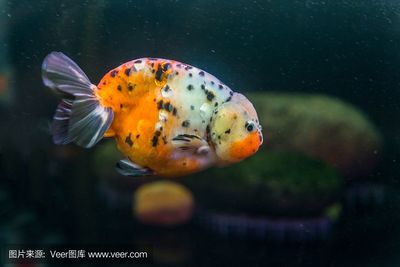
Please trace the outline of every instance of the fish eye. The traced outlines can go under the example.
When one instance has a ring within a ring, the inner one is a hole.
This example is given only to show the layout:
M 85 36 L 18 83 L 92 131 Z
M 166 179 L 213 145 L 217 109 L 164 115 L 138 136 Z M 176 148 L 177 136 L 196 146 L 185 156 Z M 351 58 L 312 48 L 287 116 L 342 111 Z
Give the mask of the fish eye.
M 249 132 L 253 132 L 256 128 L 256 127 L 253 121 L 247 121 L 245 125 L 246 130 Z

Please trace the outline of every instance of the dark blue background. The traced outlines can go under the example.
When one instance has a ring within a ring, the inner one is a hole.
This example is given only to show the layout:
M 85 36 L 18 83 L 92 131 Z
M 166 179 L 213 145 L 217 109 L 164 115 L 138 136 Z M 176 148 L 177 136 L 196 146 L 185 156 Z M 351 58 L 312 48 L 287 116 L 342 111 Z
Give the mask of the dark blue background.
M 135 236 L 128 223 L 125 228 L 101 227 L 98 222 L 105 216 L 101 207 L 94 205 L 90 196 L 96 192 L 92 187 L 93 178 L 88 178 L 77 187 L 76 181 L 86 178 L 84 173 L 72 180 L 49 180 L 51 185 L 39 179 L 29 180 L 28 165 L 49 162 L 52 156 L 48 151 L 52 147 L 48 127 L 58 101 L 52 93 L 42 85 L 40 70 L 42 60 L 50 51 L 62 51 L 75 60 L 95 83 L 110 69 L 131 59 L 149 56 L 175 59 L 201 68 L 215 75 L 236 91 L 270 91 L 320 93 L 338 97 L 359 107 L 367 114 L 383 133 L 385 141 L 384 153 L 378 177 L 392 188 L 398 189 L 400 137 L 400 2 L 392 0 L 334 1 L 243 0 L 227 1 L 208 0 L 138 1 L 117 0 L 111 1 L 42 1 L 10 1 L 1 16 L 7 15 L 7 32 L 5 40 L 0 40 L 8 52 L 9 63 L 15 75 L 11 83 L 16 95 L 10 108 L 0 108 L 2 158 L 13 163 L 11 175 L 5 177 L 19 209 L 37 207 L 43 219 L 37 221 L 44 232 L 47 227 L 60 227 L 75 241 L 102 242 L 112 240 L 116 243 Z M 396 193 L 392 193 L 395 202 L 375 214 L 373 227 L 355 228 L 357 216 L 353 217 L 351 222 L 345 222 L 333 242 L 311 248 L 302 246 L 272 248 L 262 243 L 220 240 L 184 228 L 176 233 L 179 238 L 165 241 L 195 248 L 191 264 L 228 263 L 242 265 L 248 262 L 262 266 L 264 262 L 281 266 L 356 266 L 361 263 L 365 266 L 393 266 L 399 247 L 398 218 L 391 214 L 398 214 L 400 203 Z M 84 168 L 88 163 L 85 154 L 80 154 L 80 163 L 68 163 L 64 168 L 66 177 L 77 168 Z M 112 218 L 107 218 L 103 224 L 113 225 Z M 170 235 L 160 231 L 160 239 Z M 38 166 L 35 171 L 42 173 Z

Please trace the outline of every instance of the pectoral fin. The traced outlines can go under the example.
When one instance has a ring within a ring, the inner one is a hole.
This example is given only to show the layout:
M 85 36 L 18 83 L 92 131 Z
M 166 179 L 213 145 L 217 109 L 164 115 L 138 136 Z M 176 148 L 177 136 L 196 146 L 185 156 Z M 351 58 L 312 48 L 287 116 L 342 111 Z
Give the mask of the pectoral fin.
M 211 148 L 210 147 L 206 140 L 196 135 L 187 134 L 183 134 L 177 136 L 172 139 L 172 142 L 175 146 L 183 151 L 192 151 L 193 153 L 200 154 L 204 155 L 209 153 Z
M 116 167 L 117 171 L 122 175 L 127 176 L 139 177 L 140 176 L 149 176 L 154 175 L 153 171 L 147 168 L 144 168 L 132 162 L 128 159 L 124 159 L 117 162 Z

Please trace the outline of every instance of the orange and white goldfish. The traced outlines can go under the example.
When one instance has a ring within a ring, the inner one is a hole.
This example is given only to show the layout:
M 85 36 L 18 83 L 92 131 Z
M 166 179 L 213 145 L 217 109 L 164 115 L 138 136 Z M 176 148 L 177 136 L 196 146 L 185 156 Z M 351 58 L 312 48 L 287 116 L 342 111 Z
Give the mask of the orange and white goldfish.
M 104 137 L 114 137 L 119 149 L 127 158 L 117 162 L 117 169 L 122 175 L 135 176 L 156 175 L 168 177 L 187 175 L 207 168 L 214 165 L 223 166 L 236 163 L 254 154 L 262 143 L 262 134 L 256 111 L 248 99 L 241 94 L 234 92 L 219 80 L 205 71 L 177 61 L 157 58 L 143 58 L 129 61 L 110 71 L 103 77 L 97 86 L 92 84 L 76 63 L 60 52 L 52 52 L 44 60 L 42 67 L 42 77 L 45 85 L 61 93 L 64 97 L 56 110 L 52 127 L 53 139 L 56 144 L 74 143 L 87 148 L 92 147 Z

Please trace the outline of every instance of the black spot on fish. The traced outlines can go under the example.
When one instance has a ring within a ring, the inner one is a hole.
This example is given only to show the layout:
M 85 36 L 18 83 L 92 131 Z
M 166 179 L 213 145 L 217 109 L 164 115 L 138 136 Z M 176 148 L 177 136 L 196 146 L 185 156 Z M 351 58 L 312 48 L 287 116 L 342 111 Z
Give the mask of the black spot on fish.
M 169 112 L 173 111 L 173 106 L 168 102 L 164 104 L 164 109 L 168 111 Z
M 164 105 L 163 100 L 160 100 L 157 104 L 157 108 L 159 109 L 163 109 L 164 107 Z
M 198 73 L 200 76 L 204 76 L 204 71 L 201 71 Z
M 121 103 L 120 106 L 121 110 L 123 107 L 123 105 Z
M 231 131 L 231 129 L 229 129 L 225 131 L 225 134 L 229 134 Z
M 218 102 L 215 102 L 214 106 L 217 107 L 218 106 Z
M 158 141 L 160 134 L 161 136 L 161 131 L 159 131 L 157 130 L 154 134 L 153 138 L 152 139 L 152 146 L 155 147 L 158 145 Z
M 125 69 L 125 73 L 124 71 L 125 75 L 129 76 L 130 74 L 131 69 L 130 70 L 129 68 Z
M 209 91 L 206 92 L 207 96 L 207 100 L 212 101 L 213 100 L 215 96 L 213 92 Z
M 215 84 L 214 81 L 211 81 L 211 84 L 214 85 Z
M 172 113 L 175 117 L 177 114 L 177 110 L 174 106 Z
M 158 67 L 155 75 L 155 79 L 158 81 L 161 81 L 162 79 L 163 70 L 162 69 L 161 64 L 158 64 Z
M 224 88 L 223 85 L 220 84 L 218 85 L 219 89 L 223 90 L 222 89 Z
M 205 122 L 205 120 L 202 120 L 203 125 Z
M 162 66 L 162 70 L 165 72 L 169 69 L 171 68 L 171 64 L 170 63 L 166 63 Z
M 231 101 L 232 97 L 231 96 L 227 98 L 225 102 L 227 102 Z
M 137 140 L 140 136 L 140 134 L 137 134 L 136 137 Z
M 188 120 L 186 120 L 182 122 L 182 127 L 189 127 L 190 125 L 190 121 Z
M 233 96 L 233 91 L 231 91 L 229 92 L 230 96 Z
M 111 77 L 115 77 L 117 75 L 118 71 L 116 70 L 112 70 L 110 73 Z
M 208 124 L 206 128 L 206 133 L 209 134 L 210 134 L 210 127 Z
M 117 88 L 118 91 L 121 91 L 122 90 L 122 86 L 120 85 L 118 85 Z
M 189 73 L 189 77 L 192 77 L 192 73 Z
M 154 62 L 152 62 L 151 65 L 152 68 L 154 68 Z
M 201 86 L 202 91 L 203 90 L 205 90 L 205 85 L 203 83 Z
M 193 85 L 189 84 L 187 87 L 188 90 L 190 91 L 194 89 Z
M 157 136 L 153 136 L 152 141 L 152 146 L 155 147 L 158 145 L 158 137 Z
M 131 139 L 131 133 L 128 133 L 130 134 L 126 137 L 125 142 L 126 143 L 131 147 L 132 147 L 133 143 L 133 141 Z
M 189 70 L 193 68 L 194 67 L 188 66 L 187 67 L 186 65 L 185 70 Z
M 175 65 L 178 67 L 176 68 L 181 68 L 182 65 L 180 64 Z
M 136 85 L 137 84 L 133 84 L 133 85 L 130 83 L 128 83 L 128 90 L 131 91 L 134 89 L 135 89 Z
M 174 73 L 177 75 L 179 75 L 179 72 L 177 71 Z
M 191 110 L 194 110 L 194 106 L 192 105 L 190 106 Z
M 170 87 L 167 85 L 162 89 L 166 92 L 170 91 Z
M 164 144 L 165 144 L 169 143 L 167 142 L 167 138 L 168 137 L 164 136 L 162 138 Z
M 143 61 L 139 60 L 135 60 L 137 61 L 134 61 L 134 63 L 141 63 Z

